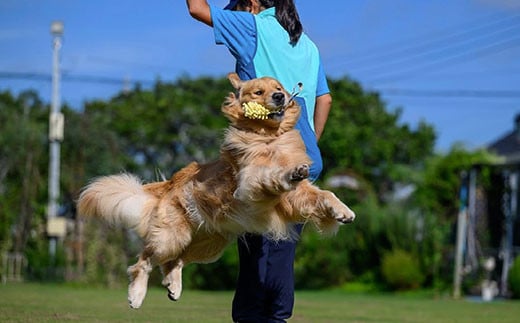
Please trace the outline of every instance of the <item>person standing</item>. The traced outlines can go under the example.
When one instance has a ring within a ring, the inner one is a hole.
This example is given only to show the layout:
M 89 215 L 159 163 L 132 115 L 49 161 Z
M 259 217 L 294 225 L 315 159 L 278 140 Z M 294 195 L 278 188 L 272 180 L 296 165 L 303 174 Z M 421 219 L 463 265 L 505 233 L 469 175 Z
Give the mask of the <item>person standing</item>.
M 301 116 L 296 126 L 306 146 L 307 152 L 312 161 L 309 179 L 316 180 L 322 169 L 322 159 L 317 143 L 325 127 L 332 101 L 325 74 L 322 66 L 318 48 L 304 32 L 293 0 L 233 0 L 223 9 L 210 4 L 205 0 L 185 0 L 191 16 L 214 29 L 215 42 L 227 47 L 236 60 L 235 70 L 242 81 L 265 76 L 275 77 L 289 92 L 301 82 L 303 86 L 296 99 L 301 108 Z M 239 264 L 239 274 L 232 307 L 232 317 L 235 322 L 285 322 L 292 314 L 294 303 L 294 262 L 296 241 L 272 241 L 262 235 L 246 234 L 238 240 Z M 297 225 L 296 231 L 301 234 L 301 225 Z

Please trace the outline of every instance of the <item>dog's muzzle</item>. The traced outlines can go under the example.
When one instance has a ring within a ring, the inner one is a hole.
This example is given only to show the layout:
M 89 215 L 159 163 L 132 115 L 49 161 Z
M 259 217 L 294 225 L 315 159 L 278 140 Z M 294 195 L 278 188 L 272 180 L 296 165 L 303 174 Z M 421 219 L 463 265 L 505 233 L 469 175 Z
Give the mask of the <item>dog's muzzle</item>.
M 278 107 L 283 107 L 285 104 L 285 97 L 284 93 L 280 92 L 277 92 L 272 95 L 273 104 Z

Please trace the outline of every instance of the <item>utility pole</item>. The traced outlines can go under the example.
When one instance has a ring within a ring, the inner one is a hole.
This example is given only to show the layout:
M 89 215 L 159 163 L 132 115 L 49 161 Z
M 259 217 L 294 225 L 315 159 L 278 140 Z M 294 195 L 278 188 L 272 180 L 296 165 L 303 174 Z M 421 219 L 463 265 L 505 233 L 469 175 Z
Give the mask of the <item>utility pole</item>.
M 54 263 L 56 252 L 57 239 L 63 226 L 59 224 L 63 221 L 57 221 L 59 201 L 59 193 L 60 189 L 59 185 L 60 177 L 60 144 L 63 139 L 64 117 L 61 111 L 60 84 L 60 57 L 59 53 L 62 45 L 62 38 L 64 27 L 62 21 L 52 21 L 50 30 L 53 37 L 53 61 L 51 110 L 49 120 L 49 172 L 48 195 L 47 224 L 47 233 L 49 237 L 49 254 L 51 258 L 51 263 Z
M 501 296 L 506 297 L 508 296 L 508 281 L 509 271 L 514 258 L 513 249 L 513 239 L 514 221 L 517 211 L 518 185 L 518 173 L 514 170 L 505 172 L 504 181 L 505 191 L 503 200 L 504 224 L 505 235 L 503 239 L 501 254 L 503 260 L 500 287 L 500 292 Z
M 454 277 L 453 297 L 457 299 L 461 297 L 461 288 L 464 262 L 463 260 L 466 247 L 468 211 L 467 205 L 468 199 L 468 175 L 465 171 L 461 176 L 461 185 L 459 194 L 460 204 L 457 223 L 457 231 L 455 260 Z

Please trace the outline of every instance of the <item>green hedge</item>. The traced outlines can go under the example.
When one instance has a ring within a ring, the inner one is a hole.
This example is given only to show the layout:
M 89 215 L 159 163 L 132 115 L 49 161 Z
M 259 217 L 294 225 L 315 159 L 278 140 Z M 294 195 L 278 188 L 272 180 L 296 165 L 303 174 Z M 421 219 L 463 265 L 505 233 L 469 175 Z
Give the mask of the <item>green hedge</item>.
M 520 257 L 516 257 L 511 268 L 510 267 L 508 279 L 509 281 L 509 287 L 512 293 L 514 298 L 520 298 Z
M 387 284 L 393 289 L 402 290 L 419 288 L 424 280 L 424 276 L 420 269 L 418 264 L 408 252 L 401 250 L 394 250 L 384 255 L 382 263 L 382 274 Z

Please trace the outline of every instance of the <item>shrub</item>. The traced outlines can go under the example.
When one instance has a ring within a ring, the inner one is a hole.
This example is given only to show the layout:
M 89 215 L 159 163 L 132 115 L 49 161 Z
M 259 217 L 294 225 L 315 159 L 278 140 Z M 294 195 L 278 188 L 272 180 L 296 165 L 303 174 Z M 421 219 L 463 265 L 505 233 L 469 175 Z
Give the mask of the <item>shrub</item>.
M 392 289 L 403 290 L 419 288 L 424 280 L 424 276 L 420 269 L 418 264 L 408 252 L 401 250 L 395 250 L 385 254 L 382 263 L 382 274 L 385 281 Z
M 509 271 L 508 279 L 509 283 L 509 287 L 512 293 L 514 298 L 520 298 L 520 256 L 518 256 L 514 261 L 512 266 Z

